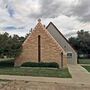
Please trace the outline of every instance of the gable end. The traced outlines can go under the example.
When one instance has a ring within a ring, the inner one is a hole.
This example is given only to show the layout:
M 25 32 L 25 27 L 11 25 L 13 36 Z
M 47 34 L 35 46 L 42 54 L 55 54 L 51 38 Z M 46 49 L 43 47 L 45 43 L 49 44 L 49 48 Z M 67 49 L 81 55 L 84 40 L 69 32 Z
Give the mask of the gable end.
M 51 21 L 46 28 L 47 30 L 51 23 L 58 32 L 65 40 L 73 50 L 77 53 L 77 52 L 74 47 L 71 46 L 69 42 L 65 37 L 59 30 Z

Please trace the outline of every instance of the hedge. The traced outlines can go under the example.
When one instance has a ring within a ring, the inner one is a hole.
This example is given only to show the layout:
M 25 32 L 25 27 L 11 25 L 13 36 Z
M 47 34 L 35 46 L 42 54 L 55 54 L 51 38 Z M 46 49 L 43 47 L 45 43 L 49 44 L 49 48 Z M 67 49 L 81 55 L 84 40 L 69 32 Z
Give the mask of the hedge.
M 46 67 L 55 68 L 59 68 L 59 65 L 57 63 L 53 62 L 50 63 L 46 62 L 34 63 L 36 62 L 26 62 L 24 63 L 20 66 L 25 67 Z M 0 68 L 3 67 L 1 68 L 8 67 L 14 67 L 14 60 L 7 60 L 3 61 L 0 61 Z
M 4 61 L 0 61 L 0 67 L 14 67 L 14 60 L 6 60 Z
M 24 63 L 20 66 L 27 67 L 48 67 L 55 68 L 59 68 L 59 65 L 57 63 L 53 62 L 49 63 L 45 62 L 36 63 L 34 62 L 26 62 Z

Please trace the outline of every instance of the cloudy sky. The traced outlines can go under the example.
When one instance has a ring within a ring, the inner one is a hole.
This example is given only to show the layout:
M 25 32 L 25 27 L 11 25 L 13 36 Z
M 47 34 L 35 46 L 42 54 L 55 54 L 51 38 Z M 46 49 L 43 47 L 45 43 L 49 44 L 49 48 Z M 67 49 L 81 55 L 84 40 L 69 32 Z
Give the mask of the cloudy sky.
M 53 22 L 58 28 L 67 38 L 71 36 L 75 36 L 77 31 L 83 29 L 90 32 L 90 0 L 0 0 L 0 33 L 7 32 L 11 34 L 17 34 L 21 36 L 23 36 L 31 30 L 32 27 L 33 29 L 37 22 L 37 19 L 40 18 L 42 19 L 42 23 L 46 25 L 47 26 L 49 22 Z

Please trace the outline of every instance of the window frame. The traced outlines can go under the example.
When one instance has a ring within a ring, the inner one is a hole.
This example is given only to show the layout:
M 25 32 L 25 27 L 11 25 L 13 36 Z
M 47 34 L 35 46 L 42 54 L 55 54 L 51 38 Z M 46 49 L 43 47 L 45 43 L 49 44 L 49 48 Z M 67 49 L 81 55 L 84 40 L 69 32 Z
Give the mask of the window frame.
M 67 52 L 67 58 L 72 58 L 72 52 Z

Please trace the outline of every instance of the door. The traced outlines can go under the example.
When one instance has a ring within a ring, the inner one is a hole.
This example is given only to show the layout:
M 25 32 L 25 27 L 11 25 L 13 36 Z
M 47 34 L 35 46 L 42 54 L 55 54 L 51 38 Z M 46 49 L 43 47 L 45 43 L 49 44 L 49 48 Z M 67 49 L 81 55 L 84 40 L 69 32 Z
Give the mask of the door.
M 61 52 L 61 68 L 63 68 L 63 52 Z

